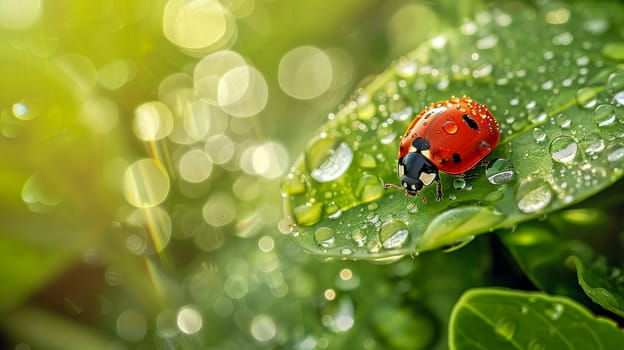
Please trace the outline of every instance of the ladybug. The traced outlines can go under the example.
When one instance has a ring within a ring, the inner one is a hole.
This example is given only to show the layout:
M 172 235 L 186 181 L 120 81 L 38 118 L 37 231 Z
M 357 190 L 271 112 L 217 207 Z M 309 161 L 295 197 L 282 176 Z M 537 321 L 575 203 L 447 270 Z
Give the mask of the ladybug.
M 463 174 L 471 169 L 486 157 L 498 143 L 500 136 L 498 124 L 486 106 L 475 101 L 469 97 L 465 96 L 461 98 L 455 97 L 429 105 L 418 114 L 410 124 L 400 142 L 397 172 L 403 187 L 392 184 L 386 184 L 386 189 L 391 187 L 407 191 L 405 195 L 418 196 L 418 191 L 436 181 L 437 189 L 437 200 L 442 200 L 442 191 L 439 172 L 454 175 Z

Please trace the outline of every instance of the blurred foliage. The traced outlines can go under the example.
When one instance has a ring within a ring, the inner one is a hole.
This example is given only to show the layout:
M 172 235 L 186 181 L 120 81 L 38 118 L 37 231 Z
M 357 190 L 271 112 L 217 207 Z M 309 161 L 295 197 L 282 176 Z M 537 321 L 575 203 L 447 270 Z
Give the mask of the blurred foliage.
M 483 1 L 412 1 L 158 0 L 89 2 L 79 1 L 3 0 L 0 4 L 0 165 L 0 346 L 15 349 L 123 349 L 356 348 L 375 349 L 398 348 L 447 349 L 450 312 L 463 292 L 474 287 L 493 285 L 524 289 L 541 288 L 528 282 L 491 234 L 454 253 L 430 252 L 417 257 L 371 263 L 324 259 L 306 254 L 289 234 L 288 222 L 283 220 L 278 180 L 332 110 L 396 59 L 442 32 L 456 28 L 492 6 Z M 608 52 L 618 58 L 622 42 L 612 42 Z M 591 279 L 583 277 L 588 288 L 596 288 Z M 297 59 L 296 48 L 309 55 Z M 600 212 L 603 203 L 591 203 Z

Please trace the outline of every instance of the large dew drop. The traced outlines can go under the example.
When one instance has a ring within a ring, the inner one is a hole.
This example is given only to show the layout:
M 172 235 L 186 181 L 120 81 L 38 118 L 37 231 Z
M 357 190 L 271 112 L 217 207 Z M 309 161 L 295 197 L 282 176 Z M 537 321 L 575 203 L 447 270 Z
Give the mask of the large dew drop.
M 540 180 L 534 180 L 521 184 L 516 192 L 516 204 L 519 210 L 528 214 L 537 212 L 545 208 L 551 201 L 553 196 L 551 188 L 549 184 Z
M 329 182 L 335 180 L 344 174 L 351 164 L 353 159 L 353 151 L 346 142 L 339 142 L 326 138 L 319 139 L 306 149 L 306 162 L 310 169 L 312 169 L 310 174 L 312 178 L 319 182 Z
M 575 159 L 578 149 L 578 145 L 573 138 L 569 136 L 561 135 L 553 140 L 550 145 L 550 154 L 553 160 L 562 163 L 566 164 L 570 163 Z
M 505 183 L 509 181 L 514 175 L 514 169 L 513 165 L 510 160 L 504 159 L 496 159 L 489 163 L 486 169 L 485 173 L 487 178 L 489 182 L 495 185 L 500 185 Z
M 407 226 L 403 221 L 397 220 L 392 220 L 383 223 L 380 230 L 379 235 L 382 246 L 386 249 L 393 249 L 400 248 L 404 244 L 408 237 L 409 232 Z
M 316 231 L 315 230 L 314 237 L 316 244 L 322 247 L 328 247 L 332 245 L 334 243 L 335 239 L 335 231 L 332 229 L 328 227 L 320 227 Z

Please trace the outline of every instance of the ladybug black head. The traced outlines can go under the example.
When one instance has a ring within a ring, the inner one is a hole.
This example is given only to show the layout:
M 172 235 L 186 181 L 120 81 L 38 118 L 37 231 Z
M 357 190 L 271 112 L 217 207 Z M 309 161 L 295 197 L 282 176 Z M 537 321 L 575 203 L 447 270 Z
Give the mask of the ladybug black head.
M 424 184 L 423 183 L 420 179 L 415 179 L 404 175 L 401 179 L 402 185 L 404 189 L 405 189 L 408 195 L 416 196 L 418 191 L 422 188 Z

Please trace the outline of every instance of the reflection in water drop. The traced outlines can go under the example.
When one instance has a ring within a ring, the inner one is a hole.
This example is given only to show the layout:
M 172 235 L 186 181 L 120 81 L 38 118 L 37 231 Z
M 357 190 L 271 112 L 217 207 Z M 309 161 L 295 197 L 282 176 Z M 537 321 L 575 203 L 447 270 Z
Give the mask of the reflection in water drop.
M 372 175 L 368 174 L 361 177 L 355 189 L 355 193 L 359 200 L 365 203 L 372 201 L 382 196 L 384 192 L 384 187 L 382 181 L 379 177 Z
M 604 104 L 596 107 L 593 113 L 594 119 L 599 127 L 609 126 L 614 122 L 616 118 L 615 109 L 613 106 Z
M 608 77 L 606 85 L 607 91 L 612 95 L 614 95 L 623 91 L 624 91 L 624 72 L 619 71 L 621 72 L 617 72 L 613 73 Z
M 328 227 L 319 227 L 314 233 L 314 239 L 317 245 L 327 248 L 333 244 L 335 240 L 335 231 L 332 229 Z
M 465 179 L 463 178 L 456 178 L 453 182 L 453 187 L 458 190 L 464 189 L 465 188 L 467 183 Z
M 555 138 L 551 143 L 549 149 L 550 154 L 553 160 L 562 163 L 567 164 L 572 162 L 575 158 L 577 153 L 578 145 L 572 137 L 564 135 L 562 135 Z
M 519 185 L 516 194 L 516 205 L 523 213 L 535 213 L 545 208 L 552 200 L 552 191 L 550 186 L 548 183 L 538 180 L 534 180 Z
M 543 142 L 546 138 L 547 136 L 543 129 L 539 127 L 537 127 L 533 129 L 532 132 L 534 139 L 536 142 L 537 143 Z
M 189 305 L 181 307 L 177 314 L 177 323 L 178 327 L 183 333 L 188 334 L 193 334 L 198 332 L 202 328 L 203 320 L 201 313 L 194 307 Z
M 607 151 L 608 155 L 606 159 L 610 162 L 618 162 L 624 160 L 624 146 L 615 144 L 617 145 L 608 146 Z
M 383 223 L 380 229 L 379 235 L 382 246 L 386 249 L 391 249 L 400 248 L 406 241 L 408 237 L 409 232 L 407 226 L 403 221 L 397 220 L 392 220 Z
M 509 181 L 514 175 L 514 167 L 510 160 L 500 158 L 494 160 L 489 163 L 485 171 L 486 176 L 489 182 L 495 185 L 500 185 L 505 183 Z
M 403 110 L 394 113 L 390 115 L 391 118 L 398 121 L 404 121 L 408 119 L 408 118 L 412 116 L 413 111 L 412 107 L 408 107 Z
M 320 151 L 323 154 L 314 154 L 315 163 L 310 174 L 316 181 L 323 182 L 327 182 L 335 180 L 345 173 L 351 164 L 353 157 L 353 152 L 347 143 L 341 142 L 334 148 L 327 148 L 325 144 L 320 147 L 309 147 L 306 153 L 306 156 Z
M 301 205 L 294 208 L 294 215 L 295 221 L 299 224 L 304 226 L 308 226 L 312 225 L 316 223 L 321 219 L 323 207 L 323 203 L 306 203 L 308 204 Z

